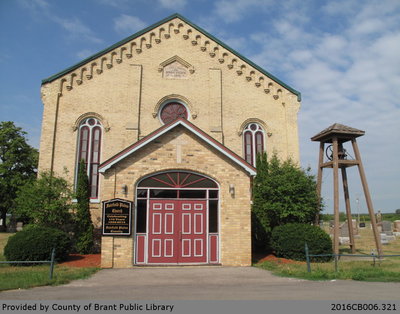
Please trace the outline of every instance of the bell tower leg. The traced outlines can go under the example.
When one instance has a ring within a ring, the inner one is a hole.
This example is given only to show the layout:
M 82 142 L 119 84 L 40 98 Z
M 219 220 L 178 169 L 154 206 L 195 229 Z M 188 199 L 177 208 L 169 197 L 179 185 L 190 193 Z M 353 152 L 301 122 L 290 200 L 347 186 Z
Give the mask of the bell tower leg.
M 318 205 L 318 210 L 316 214 L 315 221 L 315 225 L 317 225 L 319 224 L 320 212 L 319 212 L 321 200 L 322 177 L 323 168 L 322 163 L 323 165 L 324 144 L 323 142 L 320 143 L 319 158 L 318 170 L 317 179 L 317 188 L 318 202 L 317 207 Z
M 377 227 L 374 211 L 370 194 L 365 174 L 363 166 L 361 159 L 361 157 L 356 140 L 352 138 L 352 144 L 355 155 L 355 157 L 358 162 L 358 167 L 361 180 L 365 196 L 371 222 L 372 227 L 375 239 L 377 251 L 380 257 L 383 253 L 380 238 Z
M 345 167 L 341 167 L 342 176 L 343 182 L 344 196 L 345 198 L 346 212 L 348 224 L 349 235 L 350 243 L 351 253 L 355 253 L 356 252 L 355 247 L 355 243 L 353 231 L 353 227 L 352 220 L 350 202 L 349 196 L 348 183 L 346 169 Z
M 338 169 L 338 140 L 335 136 L 335 138 L 333 138 L 333 166 L 334 188 L 334 254 L 339 254 L 339 192 Z

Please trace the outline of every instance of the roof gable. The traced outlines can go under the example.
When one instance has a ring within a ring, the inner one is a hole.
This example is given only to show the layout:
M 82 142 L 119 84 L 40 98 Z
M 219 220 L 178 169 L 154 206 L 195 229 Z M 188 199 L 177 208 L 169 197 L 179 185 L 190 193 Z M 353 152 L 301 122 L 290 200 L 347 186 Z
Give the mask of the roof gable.
M 142 148 L 151 143 L 162 135 L 178 126 L 182 126 L 199 138 L 211 146 L 246 171 L 249 175 L 254 176 L 256 175 L 256 169 L 239 156 L 191 123 L 185 119 L 180 118 L 168 124 L 164 125 L 147 136 L 138 141 L 107 160 L 100 165 L 99 170 L 100 173 L 104 173 L 113 166 Z
M 293 94 L 297 96 L 299 102 L 301 99 L 301 93 L 278 79 L 270 73 L 258 66 L 218 39 L 182 16 L 176 13 L 128 37 L 105 49 L 60 72 L 54 75 L 42 80 L 42 84 L 49 83 L 57 79 L 62 78 L 62 84 L 65 83 L 66 89 L 71 90 L 75 81 L 78 86 L 83 82 L 84 71 L 87 79 L 92 79 L 94 72 L 93 62 L 97 60 L 96 71 L 99 74 L 103 72 L 103 68 L 109 68 L 113 67 L 113 63 L 121 63 L 123 58 L 123 53 L 128 58 L 132 58 L 132 51 L 128 51 L 125 45 L 134 40 L 140 41 L 136 47 L 136 52 L 140 53 L 144 50 L 143 43 L 149 49 L 152 45 L 152 35 L 154 35 L 153 41 L 157 43 L 161 41 L 161 28 L 156 35 L 154 30 L 164 25 L 165 29 L 164 38 L 167 39 L 174 34 L 179 34 L 180 30 L 185 24 L 192 28 L 207 38 L 207 40 L 202 39 L 204 44 L 209 39 L 213 41 L 218 45 L 214 47 L 201 46 L 201 51 L 208 51 L 211 57 L 215 57 L 215 52 L 219 46 L 229 52 L 233 56 L 228 56 L 228 52 L 218 58 L 219 63 L 227 62 L 229 70 L 233 68 L 235 62 L 238 68 L 236 72 L 240 75 L 244 74 L 248 82 L 249 81 L 255 80 L 255 86 L 260 87 L 263 83 L 266 85 L 264 89 L 265 93 L 271 93 L 270 88 L 263 76 L 275 82 L 285 88 Z M 169 27 L 173 24 L 165 25 L 175 19 L 179 19 L 182 23 L 177 23 L 176 27 L 172 29 Z M 188 40 L 192 31 L 190 27 L 183 36 L 184 40 Z M 191 40 L 192 45 L 197 45 L 197 37 Z M 150 41 L 146 41 L 145 37 L 150 31 Z M 86 66 L 88 63 L 92 63 L 87 69 L 82 67 Z M 248 65 L 250 69 L 246 69 L 246 65 L 238 63 L 244 63 Z M 108 58 L 102 58 L 102 56 L 109 54 Z M 62 85 L 59 92 L 62 92 L 63 87 Z M 105 66 L 103 65 L 104 60 Z

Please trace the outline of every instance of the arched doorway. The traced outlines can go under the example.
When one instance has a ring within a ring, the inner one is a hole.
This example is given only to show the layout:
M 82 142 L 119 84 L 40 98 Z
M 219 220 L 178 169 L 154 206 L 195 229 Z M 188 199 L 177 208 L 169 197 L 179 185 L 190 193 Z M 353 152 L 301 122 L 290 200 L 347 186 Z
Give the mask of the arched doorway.
M 187 171 L 170 171 L 153 174 L 144 178 L 138 183 L 136 191 L 136 227 L 135 264 L 192 264 L 219 263 L 218 251 L 219 243 L 218 228 L 219 189 L 218 184 L 213 180 L 203 175 Z

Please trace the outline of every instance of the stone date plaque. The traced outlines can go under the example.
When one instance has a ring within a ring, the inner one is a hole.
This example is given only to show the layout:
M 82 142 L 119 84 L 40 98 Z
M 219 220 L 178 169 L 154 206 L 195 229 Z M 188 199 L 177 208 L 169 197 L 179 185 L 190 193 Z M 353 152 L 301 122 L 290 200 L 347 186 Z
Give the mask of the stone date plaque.
M 169 79 L 187 79 L 189 75 L 189 69 L 177 61 L 175 61 L 165 66 L 163 70 L 163 77 Z

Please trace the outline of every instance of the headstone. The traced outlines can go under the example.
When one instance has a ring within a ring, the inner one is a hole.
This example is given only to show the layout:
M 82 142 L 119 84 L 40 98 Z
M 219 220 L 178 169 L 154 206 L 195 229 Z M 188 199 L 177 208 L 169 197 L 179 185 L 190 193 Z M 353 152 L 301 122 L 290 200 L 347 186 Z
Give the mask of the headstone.
M 380 235 L 381 240 L 381 244 L 388 244 L 388 239 L 386 234 L 382 233 Z
M 392 235 L 386 235 L 386 237 L 388 241 L 388 242 L 392 242 L 392 241 L 396 240 L 396 236 Z
M 399 232 L 400 232 L 400 220 L 395 220 L 394 223 L 394 231 Z
M 349 237 L 349 231 L 347 221 L 345 222 L 339 226 L 340 230 L 340 236 L 343 237 Z
M 366 223 L 364 222 L 360 222 L 359 225 L 360 228 L 365 228 L 366 227 Z
M 16 229 L 17 233 L 18 231 L 22 231 L 23 229 L 23 222 L 17 222 L 16 227 Z
M 350 238 L 348 237 L 339 237 L 339 243 L 340 245 L 349 244 L 350 242 Z
M 382 224 L 382 232 L 384 233 L 388 232 L 392 232 L 392 222 L 388 221 L 382 221 L 381 226 Z
M 340 225 L 340 236 L 345 237 L 349 237 L 349 227 L 347 219 L 343 224 Z M 353 235 L 357 235 L 358 233 L 357 223 L 356 220 L 352 220 Z
M 319 221 L 319 225 L 322 229 L 324 226 L 324 221 L 322 220 Z

